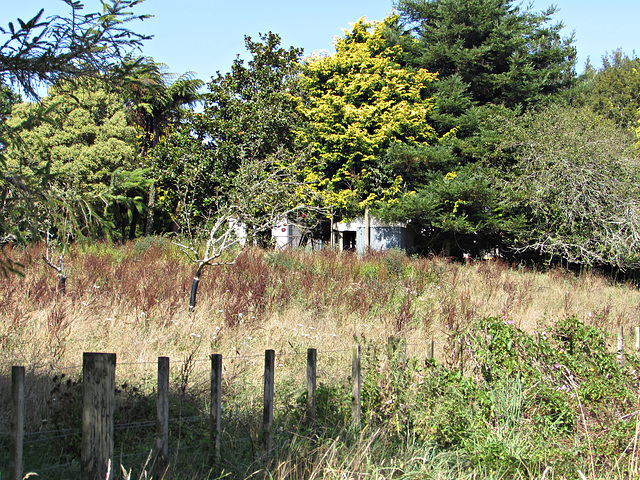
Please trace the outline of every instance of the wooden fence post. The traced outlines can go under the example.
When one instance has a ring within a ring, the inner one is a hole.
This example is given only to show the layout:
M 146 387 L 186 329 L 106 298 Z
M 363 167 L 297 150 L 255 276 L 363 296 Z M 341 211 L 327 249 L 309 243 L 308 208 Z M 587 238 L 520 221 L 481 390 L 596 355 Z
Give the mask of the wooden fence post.
M 635 327 L 635 349 L 636 357 L 640 356 L 640 327 Z
M 156 443 L 158 456 L 156 466 L 156 477 L 163 478 L 168 465 L 169 424 L 169 389 L 170 361 L 169 357 L 158 357 L 157 401 L 157 436 Z
M 211 357 L 211 401 L 210 424 L 210 437 L 212 449 L 212 461 L 217 464 L 220 461 L 221 451 L 222 405 L 221 399 L 222 383 L 222 354 L 213 354 Z
M 617 348 L 618 360 L 619 364 L 622 365 L 624 364 L 624 327 L 620 325 L 620 329 L 618 335 L 618 344 Z
M 428 344 L 427 351 L 427 359 L 430 361 L 434 360 L 435 356 L 434 352 L 435 346 L 434 341 L 435 340 L 431 339 Z
M 275 350 L 265 350 L 264 392 L 263 430 L 263 444 L 264 450 L 267 456 L 271 456 L 272 444 L 272 430 L 273 416 L 274 394 L 274 381 L 275 359 Z
M 82 430 L 81 467 L 81 480 L 111 480 L 113 473 L 113 440 L 114 426 L 116 353 L 85 353 L 83 355 L 83 407 Z
M 361 349 L 360 345 L 355 345 L 352 350 L 352 414 L 354 426 L 359 429 L 361 424 Z
M 316 419 L 316 401 L 315 397 L 317 364 L 317 350 L 310 347 L 307 351 L 307 420 L 309 426 L 314 426 Z
M 25 369 L 23 366 L 12 366 L 12 373 L 11 393 L 12 403 L 11 429 L 10 448 L 9 480 L 22 480 L 23 476 L 23 455 L 24 433 L 24 391 Z

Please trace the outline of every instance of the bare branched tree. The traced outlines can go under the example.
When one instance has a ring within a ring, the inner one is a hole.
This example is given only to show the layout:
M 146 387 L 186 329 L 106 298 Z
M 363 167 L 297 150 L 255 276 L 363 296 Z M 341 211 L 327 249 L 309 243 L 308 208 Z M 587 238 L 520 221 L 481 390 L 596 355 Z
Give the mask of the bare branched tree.
M 247 246 L 271 241 L 271 229 L 285 219 L 294 224 L 297 218 L 304 218 L 306 222 L 298 224 L 302 230 L 313 228 L 315 221 L 320 221 L 327 213 L 320 203 L 315 190 L 309 185 L 297 178 L 295 163 L 282 161 L 283 155 L 275 155 L 263 160 L 243 160 L 233 178 L 231 188 L 217 199 L 216 211 L 211 212 L 211 219 L 199 230 L 202 234 L 193 233 L 189 236 L 191 243 L 175 242 L 181 250 L 196 266 L 190 294 L 189 311 L 195 309 L 198 286 L 203 269 L 208 266 L 233 265 Z M 187 206 L 183 221 L 186 226 L 191 225 Z
M 514 251 L 518 254 L 534 253 L 550 261 L 554 259 L 576 264 L 611 267 L 622 271 L 640 268 L 640 163 L 634 155 L 631 135 L 607 120 L 587 111 L 551 107 L 538 114 L 528 114 L 515 126 L 508 146 L 516 153 L 517 162 L 507 179 L 504 190 L 511 205 L 526 215 L 526 224 L 515 240 Z
M 64 295 L 66 291 L 66 283 L 67 277 L 64 268 L 64 258 L 67 251 L 68 241 L 64 241 L 61 245 L 57 257 L 57 261 L 55 261 L 53 252 L 55 247 L 51 244 L 52 236 L 48 230 L 45 235 L 46 241 L 46 252 L 42 256 L 44 263 L 57 272 L 57 276 L 58 280 L 56 290 L 59 293 Z

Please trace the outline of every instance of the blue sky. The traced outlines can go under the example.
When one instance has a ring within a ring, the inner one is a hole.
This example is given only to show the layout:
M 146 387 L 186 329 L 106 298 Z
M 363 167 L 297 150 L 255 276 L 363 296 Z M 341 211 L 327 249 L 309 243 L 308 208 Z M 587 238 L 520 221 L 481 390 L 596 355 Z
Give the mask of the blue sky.
M 136 12 L 155 15 L 144 23 L 130 25 L 132 29 L 155 36 L 145 46 L 143 54 L 168 65 L 170 71 L 177 73 L 195 72 L 196 76 L 206 81 L 218 71 L 227 72 L 237 54 L 245 54 L 244 34 L 257 38 L 260 33 L 272 31 L 281 35 L 283 46 L 303 47 L 306 54 L 325 49 L 331 52 L 334 37 L 342 35 L 343 30 L 363 16 L 370 20 L 380 20 L 393 11 L 392 0 L 325 0 L 321 2 L 300 0 L 243 1 L 215 0 L 147 0 L 138 6 Z M 586 58 L 591 57 L 592 64 L 599 66 L 603 55 L 618 48 L 630 55 L 635 49 L 640 56 L 640 29 L 636 26 L 640 15 L 640 0 L 557 0 L 553 2 L 535 0 L 532 8 L 541 12 L 553 3 L 560 9 L 553 18 L 565 24 L 565 37 L 575 31 L 578 54 L 578 72 L 582 71 Z M 69 8 L 60 0 L 0 0 L 0 23 L 4 27 L 16 18 L 29 19 L 41 8 L 45 8 L 45 15 L 67 12 Z M 87 11 L 93 11 L 100 6 L 98 0 L 83 0 Z

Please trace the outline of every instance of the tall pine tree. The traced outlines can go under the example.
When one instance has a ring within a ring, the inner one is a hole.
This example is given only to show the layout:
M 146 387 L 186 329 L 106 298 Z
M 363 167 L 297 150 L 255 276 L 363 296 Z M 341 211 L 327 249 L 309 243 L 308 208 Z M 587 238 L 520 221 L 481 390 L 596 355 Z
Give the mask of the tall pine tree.
M 463 83 L 468 85 L 468 91 L 473 101 L 480 105 L 488 103 L 500 104 L 510 107 L 518 105 L 526 106 L 538 103 L 546 97 L 570 86 L 574 80 L 576 51 L 573 45 L 573 37 L 562 38 L 560 34 L 563 24 L 550 22 L 556 10 L 554 6 L 541 13 L 535 13 L 529 8 L 523 10 L 510 0 L 398 0 L 396 7 L 408 28 L 419 38 L 421 47 L 412 61 L 415 66 L 436 72 L 444 79 L 456 76 Z

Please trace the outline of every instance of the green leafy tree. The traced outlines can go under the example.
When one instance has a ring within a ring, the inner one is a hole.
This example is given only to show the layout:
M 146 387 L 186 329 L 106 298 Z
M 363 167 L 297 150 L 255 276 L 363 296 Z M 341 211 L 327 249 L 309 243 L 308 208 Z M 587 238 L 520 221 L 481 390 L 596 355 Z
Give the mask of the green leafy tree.
M 515 122 L 503 124 L 507 134 L 501 146 L 515 161 L 502 178 L 497 178 L 503 191 L 505 208 L 514 216 L 520 215 L 523 221 L 521 227 L 510 232 L 513 241 L 512 250 L 520 256 L 547 261 L 562 261 L 574 264 L 603 266 L 624 271 L 640 267 L 640 257 L 637 247 L 640 236 L 640 165 L 632 148 L 633 136 L 613 122 L 585 109 L 550 106 L 537 112 L 529 112 Z
M 424 184 L 407 192 L 397 199 L 374 210 L 374 214 L 383 218 L 398 221 L 407 221 L 420 235 L 420 241 L 416 248 L 428 252 L 441 252 L 461 258 L 465 254 L 479 255 L 484 252 L 500 245 L 504 219 L 499 204 L 499 197 L 487 169 L 475 164 L 461 166 L 444 174 L 432 171 L 425 175 Z
M 304 77 L 308 98 L 303 110 L 309 126 L 300 133 L 300 139 L 312 147 L 312 159 L 304 174 L 308 179 L 318 182 L 327 204 L 336 208 L 337 212 L 348 216 L 359 213 L 362 209 L 393 198 L 402 190 L 403 174 L 386 161 L 386 151 L 397 142 L 414 148 L 436 144 L 441 140 L 429 121 L 436 107 L 434 98 L 426 94 L 436 75 L 423 69 L 406 69 L 402 63 L 405 51 L 401 45 L 395 45 L 387 40 L 390 29 L 397 25 L 397 17 L 393 16 L 380 23 L 371 24 L 360 19 L 343 38 L 337 39 L 335 55 L 309 59 L 305 66 Z
M 142 146 L 142 155 L 159 143 L 160 139 L 181 121 L 202 98 L 198 90 L 205 84 L 202 80 L 195 78 L 191 72 L 180 75 L 169 73 L 165 65 L 154 62 L 152 58 L 144 58 L 131 61 L 134 66 L 131 74 L 126 78 L 123 93 L 133 111 L 136 123 L 142 128 L 144 135 Z
M 219 72 L 208 85 L 209 93 L 204 95 L 204 110 L 199 127 L 209 140 L 209 145 L 217 167 L 222 175 L 236 170 L 243 159 L 263 159 L 267 156 L 283 149 L 292 152 L 296 147 L 294 132 L 301 122 L 301 117 L 298 112 L 299 100 L 299 78 L 301 50 L 293 47 L 286 49 L 280 46 L 280 36 L 270 32 L 261 36 L 260 41 L 253 41 L 250 36 L 245 37 L 245 44 L 251 58 L 247 63 L 238 57 L 233 63 L 231 71 L 223 75 Z
M 0 82 L 0 141 L 8 142 L 6 136 L 10 130 L 6 124 L 6 122 L 10 115 L 13 105 L 20 102 L 21 100 L 20 96 L 12 92 L 10 88 Z M 0 143 L 0 156 L 6 147 L 5 143 Z
M 153 179 L 149 188 L 145 234 L 150 236 L 154 230 L 157 195 L 157 185 L 155 180 L 160 176 L 164 176 L 166 165 L 164 160 L 160 166 L 154 163 L 155 158 L 164 158 L 164 155 L 155 155 L 151 152 L 158 146 L 160 140 L 179 127 L 181 121 L 190 115 L 190 107 L 195 106 L 201 99 L 200 88 L 204 85 L 204 81 L 194 78 L 190 72 L 177 77 L 167 72 L 165 66 L 154 62 L 150 57 L 140 60 L 129 61 L 134 65 L 132 73 L 127 76 L 122 90 L 133 113 L 136 123 L 143 131 L 141 150 L 140 155 L 145 165 L 151 168 Z
M 209 92 L 204 95 L 204 112 L 192 116 L 155 149 L 166 168 L 163 181 L 159 182 L 160 198 L 164 196 L 178 201 L 179 210 L 173 215 L 190 241 L 179 244 L 183 252 L 197 265 L 190 294 L 189 310 L 194 309 L 201 274 L 208 265 L 233 264 L 246 246 L 270 241 L 272 228 L 281 221 L 299 222 L 303 226 L 312 225 L 311 214 L 321 218 L 324 212 L 316 206 L 315 191 L 298 175 L 306 160 L 305 151 L 297 144 L 296 133 L 302 122 L 299 78 L 301 49 L 292 48 L 287 49 L 280 47 L 280 37 L 270 32 L 257 41 L 245 36 L 246 47 L 251 57 L 248 63 L 237 57 L 229 73 L 217 75 L 208 85 Z
M 575 50 L 572 38 L 560 38 L 561 23 L 552 24 L 554 7 L 538 14 L 506 0 L 399 0 L 396 4 L 405 31 L 397 28 L 386 38 L 406 46 L 403 36 L 414 38 L 416 43 L 402 56 L 405 68 L 423 68 L 438 74 L 438 80 L 432 83 L 428 91 L 434 98 L 436 107 L 431 117 L 432 125 L 441 136 L 455 128 L 456 135 L 447 137 L 436 146 L 419 147 L 398 143 L 386 152 L 388 161 L 407 181 L 405 193 L 395 202 L 386 205 L 376 213 L 390 219 L 407 220 L 421 233 L 426 250 L 461 255 L 465 253 L 477 254 L 504 245 L 504 231 L 519 225 L 520 217 L 510 216 L 500 202 L 500 192 L 494 178 L 494 169 L 512 161 L 498 145 L 504 138 L 502 123 L 512 121 L 528 107 L 549 102 L 567 91 L 574 83 Z
M 188 219 L 191 224 L 207 219 L 234 195 L 237 175 L 246 165 L 261 161 L 266 168 L 291 170 L 289 163 L 299 165 L 304 153 L 297 142 L 295 133 L 304 119 L 299 112 L 300 98 L 299 74 L 301 50 L 291 47 L 287 49 L 281 47 L 279 35 L 268 32 L 257 42 L 245 36 L 246 47 L 251 57 L 248 63 L 237 57 L 229 73 L 217 75 L 208 85 L 209 92 L 204 95 L 204 112 L 192 116 L 167 142 L 167 149 L 162 149 L 163 165 L 167 165 L 172 177 L 164 176 L 173 186 L 167 185 L 167 193 L 180 202 L 182 223 Z M 186 163 L 196 157 L 201 167 L 196 167 L 197 175 L 188 178 L 182 172 L 195 170 Z M 258 216 L 260 210 L 270 211 L 270 204 L 260 205 L 254 202 L 257 208 L 251 218 Z M 263 230 L 264 241 L 270 240 L 270 227 Z
M 612 53 L 603 57 L 602 62 L 602 67 L 598 70 L 589 67 L 583 78 L 584 87 L 578 98 L 579 102 L 601 115 L 612 120 L 618 125 L 624 128 L 634 128 L 637 123 L 637 112 L 640 107 L 640 58 L 628 56 L 618 49 Z
M 80 226 L 86 232 L 95 223 L 89 219 L 101 218 L 112 223 L 125 238 L 125 226 L 135 230 L 135 223 L 131 221 L 138 211 L 144 181 L 133 173 L 137 168 L 136 129 L 128 124 L 127 113 L 122 97 L 112 92 L 98 81 L 91 80 L 85 85 L 60 85 L 50 88 L 50 94 L 38 104 L 24 103 L 14 106 L 8 125 L 23 125 L 20 135 L 22 145 L 18 148 L 10 145 L 6 152 L 6 168 L 9 175 L 31 178 L 30 182 L 36 182 L 42 171 L 48 172 L 47 191 L 54 193 L 56 199 L 71 201 L 80 206 L 82 212 Z M 41 118 L 26 126 L 27 120 L 39 117 L 34 112 L 42 108 L 48 112 L 45 120 Z M 40 201 L 40 209 L 46 218 L 51 212 L 52 206 Z M 61 207 L 65 212 L 68 207 Z
M 398 0 L 395 5 L 401 17 L 419 40 L 421 46 L 410 60 L 411 64 L 438 73 L 442 79 L 456 77 L 461 85 L 466 85 L 472 100 L 480 105 L 488 103 L 503 104 L 509 107 L 537 104 L 549 95 L 556 93 L 572 85 L 575 74 L 574 70 L 576 53 L 572 38 L 561 38 L 562 23 L 550 24 L 557 8 L 551 7 L 542 13 L 535 13 L 529 8 L 523 9 L 510 0 Z
M 215 199 L 220 194 L 222 185 L 228 185 L 226 178 L 221 177 L 214 163 L 212 153 L 205 141 L 198 133 L 194 124 L 198 123 L 198 113 L 191 113 L 185 117 L 181 123 L 169 132 L 166 137 L 148 152 L 149 161 L 152 166 L 155 190 L 154 210 L 155 228 L 160 231 L 173 231 L 179 233 L 187 233 L 195 225 L 207 218 L 215 207 Z M 147 227 L 151 224 L 148 219 Z

